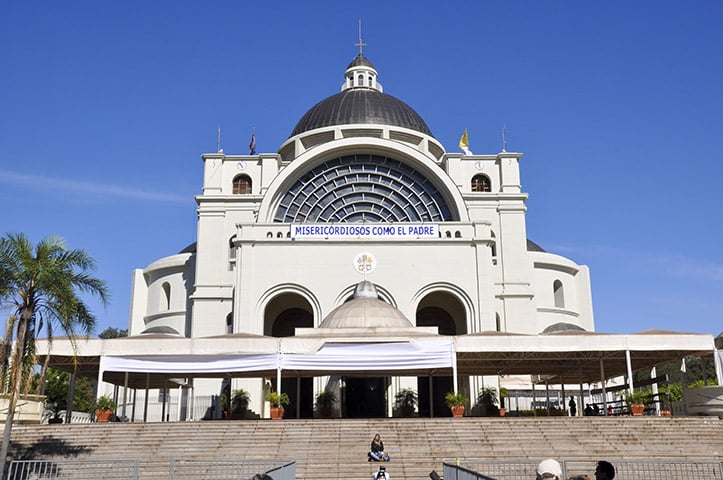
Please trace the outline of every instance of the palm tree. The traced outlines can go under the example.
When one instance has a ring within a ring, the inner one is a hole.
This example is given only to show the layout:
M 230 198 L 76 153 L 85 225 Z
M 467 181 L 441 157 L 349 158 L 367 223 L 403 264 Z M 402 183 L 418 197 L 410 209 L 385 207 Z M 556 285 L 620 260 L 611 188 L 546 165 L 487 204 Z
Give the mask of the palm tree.
M 24 234 L 9 234 L 0 239 L 0 306 L 9 307 L 12 311 L 8 322 L 14 321 L 14 325 L 7 328 L 6 346 L 14 342 L 9 359 L 1 358 L 10 363 L 8 384 L 10 389 L 10 399 L 0 451 L 0 476 L 4 472 L 11 431 L 17 402 L 24 378 L 28 372 L 25 366 L 34 361 L 36 336 L 45 326 L 51 334 L 55 330 L 63 331 L 72 341 L 77 330 L 90 336 L 95 325 L 95 318 L 78 294 L 90 294 L 99 297 L 103 304 L 107 304 L 108 294 L 106 283 L 88 274 L 95 269 L 95 262 L 84 250 L 68 250 L 63 240 L 57 237 L 49 237 L 41 241 L 34 247 Z

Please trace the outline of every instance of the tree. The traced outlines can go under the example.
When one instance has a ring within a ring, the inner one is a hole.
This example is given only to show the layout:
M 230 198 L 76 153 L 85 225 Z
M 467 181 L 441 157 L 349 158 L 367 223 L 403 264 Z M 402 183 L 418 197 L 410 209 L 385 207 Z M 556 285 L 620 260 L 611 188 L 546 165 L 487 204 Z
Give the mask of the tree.
M 108 339 L 119 338 L 128 336 L 128 329 L 120 329 L 112 327 L 108 327 L 102 332 L 98 336 L 98 338 L 103 339 Z
M 10 307 L 12 311 L 7 323 L 14 322 L 7 328 L 6 345 L 13 344 L 9 360 L 8 379 L 10 397 L 0 453 L 0 474 L 4 473 L 16 404 L 24 381 L 29 379 L 31 370 L 25 368 L 34 362 L 36 336 L 47 324 L 48 332 L 63 331 L 73 344 L 77 330 L 89 336 L 95 325 L 95 318 L 79 295 L 88 294 L 97 296 L 105 306 L 108 298 L 107 284 L 88 273 L 95 270 L 95 262 L 84 250 L 68 250 L 63 240 L 57 237 L 49 237 L 42 240 L 34 247 L 24 235 L 10 233 L 0 239 L 0 305 Z
M 54 405 L 57 411 L 68 409 L 68 396 L 71 378 L 69 373 L 51 368 L 49 368 L 47 374 L 44 391 L 47 397 L 46 401 L 50 404 Z M 95 399 L 94 392 L 95 389 L 93 380 L 85 377 L 78 377 L 75 381 L 73 392 L 72 405 L 74 411 L 88 412 Z M 40 374 L 36 374 L 34 378 L 36 382 L 40 382 Z

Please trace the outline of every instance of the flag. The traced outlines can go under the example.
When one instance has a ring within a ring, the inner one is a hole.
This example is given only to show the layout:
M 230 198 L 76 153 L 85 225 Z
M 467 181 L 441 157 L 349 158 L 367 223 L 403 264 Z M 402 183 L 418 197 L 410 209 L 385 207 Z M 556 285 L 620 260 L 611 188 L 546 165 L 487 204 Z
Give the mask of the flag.
M 465 155 L 472 155 L 472 153 L 469 148 L 469 144 L 468 135 L 467 129 L 465 129 L 459 142 L 459 148 L 463 151 Z
M 250 155 L 254 155 L 256 154 L 255 139 L 255 132 L 253 132 L 251 137 L 251 141 L 249 145 L 249 147 Z

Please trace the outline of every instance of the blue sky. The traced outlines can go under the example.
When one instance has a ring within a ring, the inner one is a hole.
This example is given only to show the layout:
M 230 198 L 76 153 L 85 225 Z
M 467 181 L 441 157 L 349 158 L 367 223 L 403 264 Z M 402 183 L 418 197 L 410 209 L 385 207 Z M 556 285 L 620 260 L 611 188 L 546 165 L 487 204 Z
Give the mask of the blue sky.
M 4 2 L 0 9 L 0 37 L 3 71 L 0 81 L 0 232 L 24 232 L 35 242 L 52 233 L 64 237 L 70 247 L 86 249 L 98 262 L 97 276 L 109 282 L 112 298 L 107 310 L 95 305 L 99 329 L 127 326 L 132 270 L 184 248 L 196 239 L 195 195 L 201 193 L 202 153 L 215 151 L 217 126 L 221 124 L 223 149 L 230 154 L 245 154 L 254 127 L 258 152 L 276 152 L 308 107 L 339 90 L 345 67 L 357 53 L 357 21 L 362 17 L 365 54 L 376 66 L 385 91 L 414 107 L 448 151 L 454 151 L 465 127 L 474 153 L 497 153 L 501 148 L 501 126 L 506 125 L 508 149 L 525 153 L 521 165 L 523 190 L 528 192 L 528 236 L 540 245 L 590 267 L 597 331 L 627 333 L 656 328 L 717 334 L 723 330 L 723 256 L 721 252 L 721 140 L 723 132 L 723 3 L 712 1 L 569 2 L 505 1 L 296 2 L 170 1 L 139 2 Z

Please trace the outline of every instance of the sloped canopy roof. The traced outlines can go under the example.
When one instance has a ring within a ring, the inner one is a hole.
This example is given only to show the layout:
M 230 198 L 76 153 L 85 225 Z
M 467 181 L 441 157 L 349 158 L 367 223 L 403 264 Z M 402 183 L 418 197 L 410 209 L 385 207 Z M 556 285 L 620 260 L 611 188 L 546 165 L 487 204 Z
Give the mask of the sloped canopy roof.
M 587 383 L 600 381 L 601 361 L 607 379 L 627 373 L 626 352 L 630 354 L 632 370 L 648 369 L 656 365 L 689 356 L 701 356 L 715 352 L 712 335 L 681 333 L 647 333 L 624 335 L 581 333 L 574 335 L 539 335 L 477 334 L 454 336 L 429 336 L 417 341 L 449 339 L 453 341 L 458 373 L 466 375 L 536 375 L 548 377 L 550 382 Z M 134 358 L 149 357 L 148 352 L 155 352 L 154 359 L 160 361 L 165 355 L 170 362 L 182 358 L 189 366 L 187 371 L 175 371 L 171 374 L 158 371 L 136 372 L 129 375 L 129 386 L 145 388 L 147 379 L 151 388 L 164 386 L 169 378 L 194 377 L 261 377 L 276 376 L 275 368 L 259 365 L 253 368 L 234 371 L 204 371 L 204 366 L 217 357 L 232 358 L 238 362 L 264 355 L 277 355 L 280 349 L 285 355 L 303 354 L 307 360 L 320 352 L 326 344 L 345 345 L 383 344 L 390 354 L 395 351 L 395 345 L 409 345 L 410 337 L 389 335 L 352 336 L 329 339 L 309 337 L 287 337 L 229 336 L 202 338 L 143 336 L 114 339 L 77 339 L 77 374 L 97 379 L 102 357 Z M 333 367 L 337 373 L 360 376 L 377 375 L 451 375 L 451 367 L 413 367 L 383 362 L 363 371 L 350 370 L 342 355 Z M 73 372 L 73 349 L 68 340 L 57 338 L 53 340 L 50 367 Z M 282 375 L 291 377 L 329 374 L 329 363 L 321 370 L 308 363 L 304 367 L 282 370 Z M 124 371 L 106 371 L 103 380 L 120 385 L 124 384 Z M 37 340 L 38 362 L 42 362 L 48 353 L 47 340 Z

